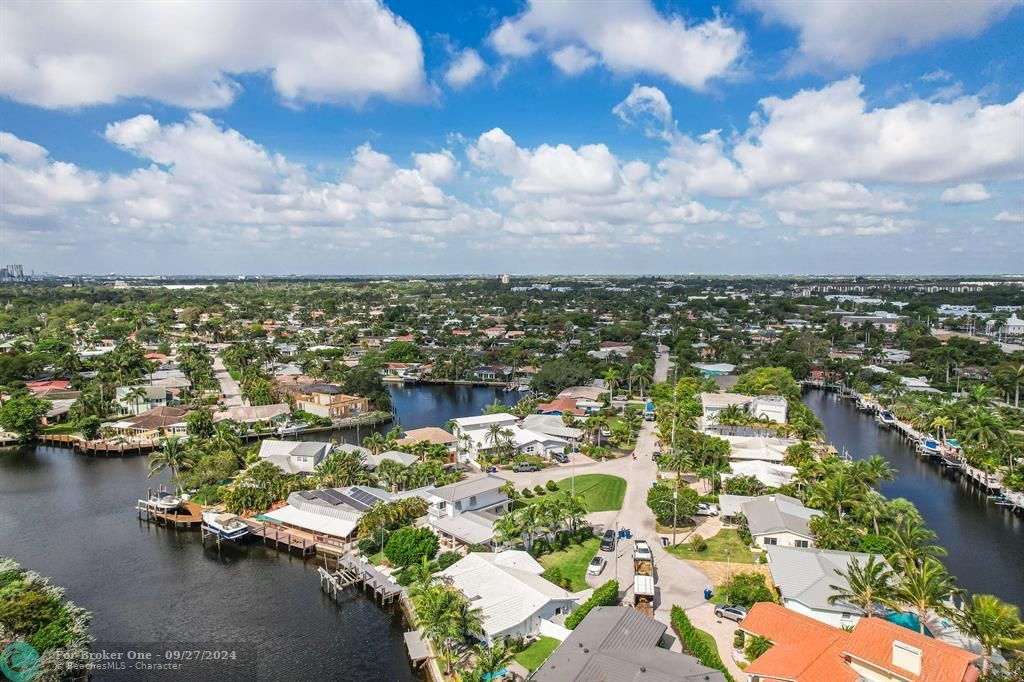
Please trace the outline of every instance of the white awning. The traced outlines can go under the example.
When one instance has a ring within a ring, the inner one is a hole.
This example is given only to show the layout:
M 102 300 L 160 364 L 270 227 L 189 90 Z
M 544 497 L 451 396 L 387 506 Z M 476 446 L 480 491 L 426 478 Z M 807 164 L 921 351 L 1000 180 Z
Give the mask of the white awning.
M 279 509 L 265 513 L 264 516 L 280 523 L 289 525 L 316 533 L 341 538 L 347 538 L 356 527 L 356 522 L 334 518 L 298 509 L 290 505 L 288 505 Z

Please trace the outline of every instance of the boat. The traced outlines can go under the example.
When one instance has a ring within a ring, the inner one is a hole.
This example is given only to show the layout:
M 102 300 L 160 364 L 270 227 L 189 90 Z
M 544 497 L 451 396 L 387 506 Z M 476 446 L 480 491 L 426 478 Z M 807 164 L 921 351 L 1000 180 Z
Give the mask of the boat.
M 920 453 L 930 456 L 938 456 L 940 453 L 940 447 L 939 443 L 936 439 L 928 437 L 922 440 L 918 447 Z
M 308 428 L 308 424 L 302 422 L 297 423 L 292 423 L 281 426 L 277 430 L 278 435 L 285 435 L 298 433 Z
M 202 513 L 202 517 L 204 526 L 207 530 L 217 534 L 221 538 L 229 540 L 237 540 L 249 534 L 250 530 L 249 526 L 237 515 L 228 513 L 207 511 Z
M 888 428 L 893 426 L 895 423 L 895 418 L 892 413 L 887 410 L 882 410 L 876 417 L 876 423 L 881 426 Z
M 182 502 L 182 498 L 165 490 L 160 490 L 153 494 L 149 499 L 149 505 L 159 511 L 168 512 L 179 508 Z
M 947 455 L 943 455 L 941 460 L 943 465 L 951 469 L 958 469 L 962 468 L 963 464 L 961 460 L 954 456 Z

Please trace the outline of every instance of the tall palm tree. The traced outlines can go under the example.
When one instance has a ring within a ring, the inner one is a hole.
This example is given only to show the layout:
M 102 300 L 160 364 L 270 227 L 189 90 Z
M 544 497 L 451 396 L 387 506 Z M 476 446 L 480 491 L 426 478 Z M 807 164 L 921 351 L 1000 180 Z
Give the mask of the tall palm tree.
M 947 550 L 935 543 L 937 537 L 935 533 L 924 526 L 919 516 L 915 517 L 908 516 L 900 524 L 890 528 L 887 537 L 892 545 L 887 558 L 893 567 L 903 572 L 912 566 L 918 566 L 927 559 L 945 555 Z
M 484 435 L 484 442 L 488 443 L 495 452 L 500 449 L 505 437 L 504 432 L 504 428 L 501 424 L 493 423 L 487 429 Z
M 866 492 L 862 484 L 845 474 L 839 474 L 825 479 L 810 489 L 808 499 L 808 504 L 813 507 L 824 510 L 830 513 L 835 512 L 837 519 L 843 519 L 845 509 L 852 507 L 864 498 Z
M 945 605 L 946 600 L 953 594 L 961 591 L 954 585 L 954 579 L 950 576 L 941 563 L 929 557 L 918 566 L 914 565 L 909 566 L 900 574 L 896 583 L 893 597 L 895 602 L 907 605 L 913 609 L 918 617 L 920 634 L 925 635 L 925 620 L 929 609 L 948 615 L 949 611 Z
M 845 573 L 835 568 L 836 574 L 846 578 L 848 586 L 830 584 L 830 588 L 834 593 L 828 597 L 829 604 L 844 603 L 849 604 L 862 610 L 867 618 L 871 618 L 876 604 L 889 605 L 893 600 L 893 573 L 883 560 L 878 560 L 871 554 L 863 565 L 857 558 L 852 559 Z
M 139 411 L 140 404 L 148 400 L 148 394 L 145 387 L 141 386 L 131 387 L 124 397 L 124 401 L 133 405 L 137 414 Z
M 886 500 L 882 495 L 872 490 L 857 507 L 856 511 L 860 518 L 866 520 L 870 520 L 875 535 L 879 535 L 880 531 L 879 524 L 879 518 L 885 515 L 886 511 Z
M 475 651 L 475 664 L 472 672 L 479 676 L 480 680 L 493 678 L 495 674 L 502 670 L 511 659 L 513 653 L 502 643 L 497 643 L 489 648 L 478 645 Z M 463 677 L 464 682 L 469 682 L 468 678 Z
M 382 433 L 376 432 L 363 438 L 362 446 L 369 450 L 374 454 L 379 454 L 385 450 L 387 446 L 386 438 Z
M 587 508 L 584 500 L 582 496 L 578 494 L 574 495 L 567 493 L 563 500 L 562 511 L 564 518 L 568 523 L 572 533 L 575 534 L 579 523 L 584 519 L 587 513 Z
M 964 608 L 960 624 L 965 633 L 978 639 L 982 646 L 982 677 L 987 676 L 993 651 L 1000 648 L 1016 651 L 1024 651 L 1024 626 L 1021 622 L 1018 607 L 1003 602 L 993 595 L 974 594 Z
M 499 542 L 512 544 L 513 545 L 523 538 L 523 525 L 521 519 L 521 510 L 517 510 L 506 514 L 498 518 L 494 524 L 494 528 L 497 534 Z
M 175 482 L 176 488 L 180 490 L 178 483 L 178 473 L 189 468 L 193 465 L 190 453 L 179 437 L 174 436 L 167 439 L 159 450 L 152 451 L 149 456 L 149 478 L 166 469 L 171 471 L 171 479 Z

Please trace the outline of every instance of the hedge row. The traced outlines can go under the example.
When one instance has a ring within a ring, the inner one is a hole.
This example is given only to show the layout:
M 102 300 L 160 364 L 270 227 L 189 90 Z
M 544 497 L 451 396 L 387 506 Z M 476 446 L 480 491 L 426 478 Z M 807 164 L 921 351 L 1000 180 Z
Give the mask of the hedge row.
M 671 623 L 676 633 L 682 640 L 690 652 L 703 665 L 721 671 L 728 682 L 735 682 L 721 659 L 712 639 L 712 644 L 708 644 L 708 639 L 701 634 L 706 634 L 694 627 L 685 612 L 680 606 L 674 605 L 671 610 Z
M 611 580 L 594 590 L 591 597 L 565 619 L 565 627 L 571 630 L 575 628 L 595 606 L 613 606 L 619 604 L 619 583 L 615 580 Z

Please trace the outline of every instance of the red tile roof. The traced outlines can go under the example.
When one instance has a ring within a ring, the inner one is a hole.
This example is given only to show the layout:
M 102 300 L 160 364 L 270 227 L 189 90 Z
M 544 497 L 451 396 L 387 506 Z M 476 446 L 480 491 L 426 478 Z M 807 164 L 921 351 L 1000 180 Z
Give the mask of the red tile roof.
M 536 409 L 542 413 L 547 413 L 558 412 L 562 414 L 571 414 L 577 416 L 585 415 L 585 411 L 576 407 L 576 400 L 569 398 L 557 398 L 547 403 L 538 403 Z
M 916 682 L 946 681 L 953 682 L 974 682 L 979 677 L 979 669 L 973 665 L 978 655 L 913 631 L 880 618 L 866 618 L 860 620 L 848 638 L 843 651 L 847 655 L 893 672 L 906 679 Z M 893 644 L 896 640 L 921 651 L 920 673 L 915 673 L 895 665 L 892 661 Z
M 774 646 L 766 653 L 751 663 L 744 671 L 749 675 L 765 676 L 803 682 L 853 682 L 858 679 L 858 674 L 844 663 L 841 652 L 848 633 L 776 604 L 764 602 L 755 604 L 740 625 L 744 631 L 765 637 L 773 642 Z
M 860 676 L 850 665 L 851 657 L 867 668 L 874 668 L 913 682 L 976 682 L 980 672 L 973 664 L 977 655 L 878 618 L 862 618 L 850 633 L 773 603 L 757 603 L 741 623 L 741 630 L 770 639 L 775 646 L 744 669 L 746 674 L 759 676 L 762 680 L 775 679 L 803 682 L 854 682 Z M 921 668 L 918 674 L 893 664 L 893 644 L 895 640 L 921 650 Z

